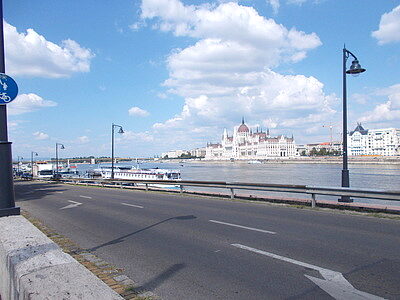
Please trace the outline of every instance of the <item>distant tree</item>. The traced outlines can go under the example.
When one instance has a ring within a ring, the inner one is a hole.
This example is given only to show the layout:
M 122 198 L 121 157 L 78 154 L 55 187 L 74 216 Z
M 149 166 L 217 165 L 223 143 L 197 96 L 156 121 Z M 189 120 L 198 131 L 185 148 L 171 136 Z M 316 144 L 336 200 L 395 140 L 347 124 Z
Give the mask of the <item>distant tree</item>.
M 195 158 L 189 153 L 182 153 L 179 158 L 186 159 Z
M 312 156 L 316 156 L 317 155 L 317 151 L 315 147 L 314 147 L 310 150 L 310 154 L 308 155 Z

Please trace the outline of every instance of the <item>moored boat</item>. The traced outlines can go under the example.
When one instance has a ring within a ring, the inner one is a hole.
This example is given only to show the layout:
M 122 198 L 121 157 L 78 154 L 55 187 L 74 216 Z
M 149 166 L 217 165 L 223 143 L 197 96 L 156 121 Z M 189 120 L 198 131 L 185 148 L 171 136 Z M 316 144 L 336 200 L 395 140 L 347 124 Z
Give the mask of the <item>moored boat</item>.
M 163 169 L 156 168 L 142 169 L 131 167 L 123 167 L 114 167 L 114 179 L 133 180 L 181 180 L 181 174 L 179 170 L 175 170 Z M 112 168 L 101 168 L 96 170 L 95 168 L 94 173 L 100 175 L 99 177 L 107 179 L 111 179 Z

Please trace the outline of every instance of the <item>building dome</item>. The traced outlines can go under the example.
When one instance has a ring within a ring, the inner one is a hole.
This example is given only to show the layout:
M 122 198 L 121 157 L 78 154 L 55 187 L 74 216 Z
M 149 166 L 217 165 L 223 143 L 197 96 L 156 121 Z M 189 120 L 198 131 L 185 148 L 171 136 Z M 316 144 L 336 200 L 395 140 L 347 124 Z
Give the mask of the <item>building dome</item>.
M 239 133 L 249 132 L 250 131 L 248 127 L 247 126 L 246 124 L 245 126 L 244 119 L 243 117 L 242 119 L 242 123 L 239 127 L 237 131 Z
M 241 124 L 238 129 L 238 132 L 249 132 L 249 128 L 244 124 Z

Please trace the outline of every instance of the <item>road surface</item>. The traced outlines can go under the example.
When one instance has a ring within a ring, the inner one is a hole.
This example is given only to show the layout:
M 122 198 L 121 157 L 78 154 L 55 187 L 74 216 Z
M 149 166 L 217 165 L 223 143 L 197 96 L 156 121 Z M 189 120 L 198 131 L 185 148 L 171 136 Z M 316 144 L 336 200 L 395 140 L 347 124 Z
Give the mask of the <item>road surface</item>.
M 125 268 L 126 275 L 135 281 L 141 290 L 151 291 L 163 299 L 400 299 L 400 221 L 328 211 L 320 211 L 259 203 L 249 203 L 203 197 L 164 193 L 28 182 L 18 182 L 16 186 L 16 204 L 46 225 L 117 267 Z

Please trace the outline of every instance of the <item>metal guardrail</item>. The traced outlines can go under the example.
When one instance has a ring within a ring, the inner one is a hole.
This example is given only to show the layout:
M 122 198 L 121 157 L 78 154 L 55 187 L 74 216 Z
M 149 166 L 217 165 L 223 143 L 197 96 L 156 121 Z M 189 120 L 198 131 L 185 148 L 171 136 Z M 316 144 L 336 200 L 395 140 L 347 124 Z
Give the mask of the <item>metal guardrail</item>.
M 71 178 L 67 179 L 60 179 L 57 181 L 70 182 L 76 184 L 110 186 L 114 187 L 117 186 L 121 188 L 139 184 L 144 185 L 146 192 L 155 185 L 172 185 L 179 187 L 180 193 L 184 193 L 184 187 L 200 187 L 207 188 L 228 189 L 230 192 L 230 196 L 233 200 L 235 197 L 235 190 L 262 191 L 266 191 L 290 193 L 299 193 L 311 195 L 311 206 L 315 207 L 317 203 L 316 200 L 316 195 L 340 196 L 348 196 L 356 198 L 367 198 L 379 200 L 385 200 L 400 201 L 400 191 L 377 190 L 367 189 L 360 189 L 336 187 L 321 187 L 302 185 L 269 184 L 255 183 L 230 182 L 214 181 L 199 181 L 157 180 L 147 180 L 95 179 Z

